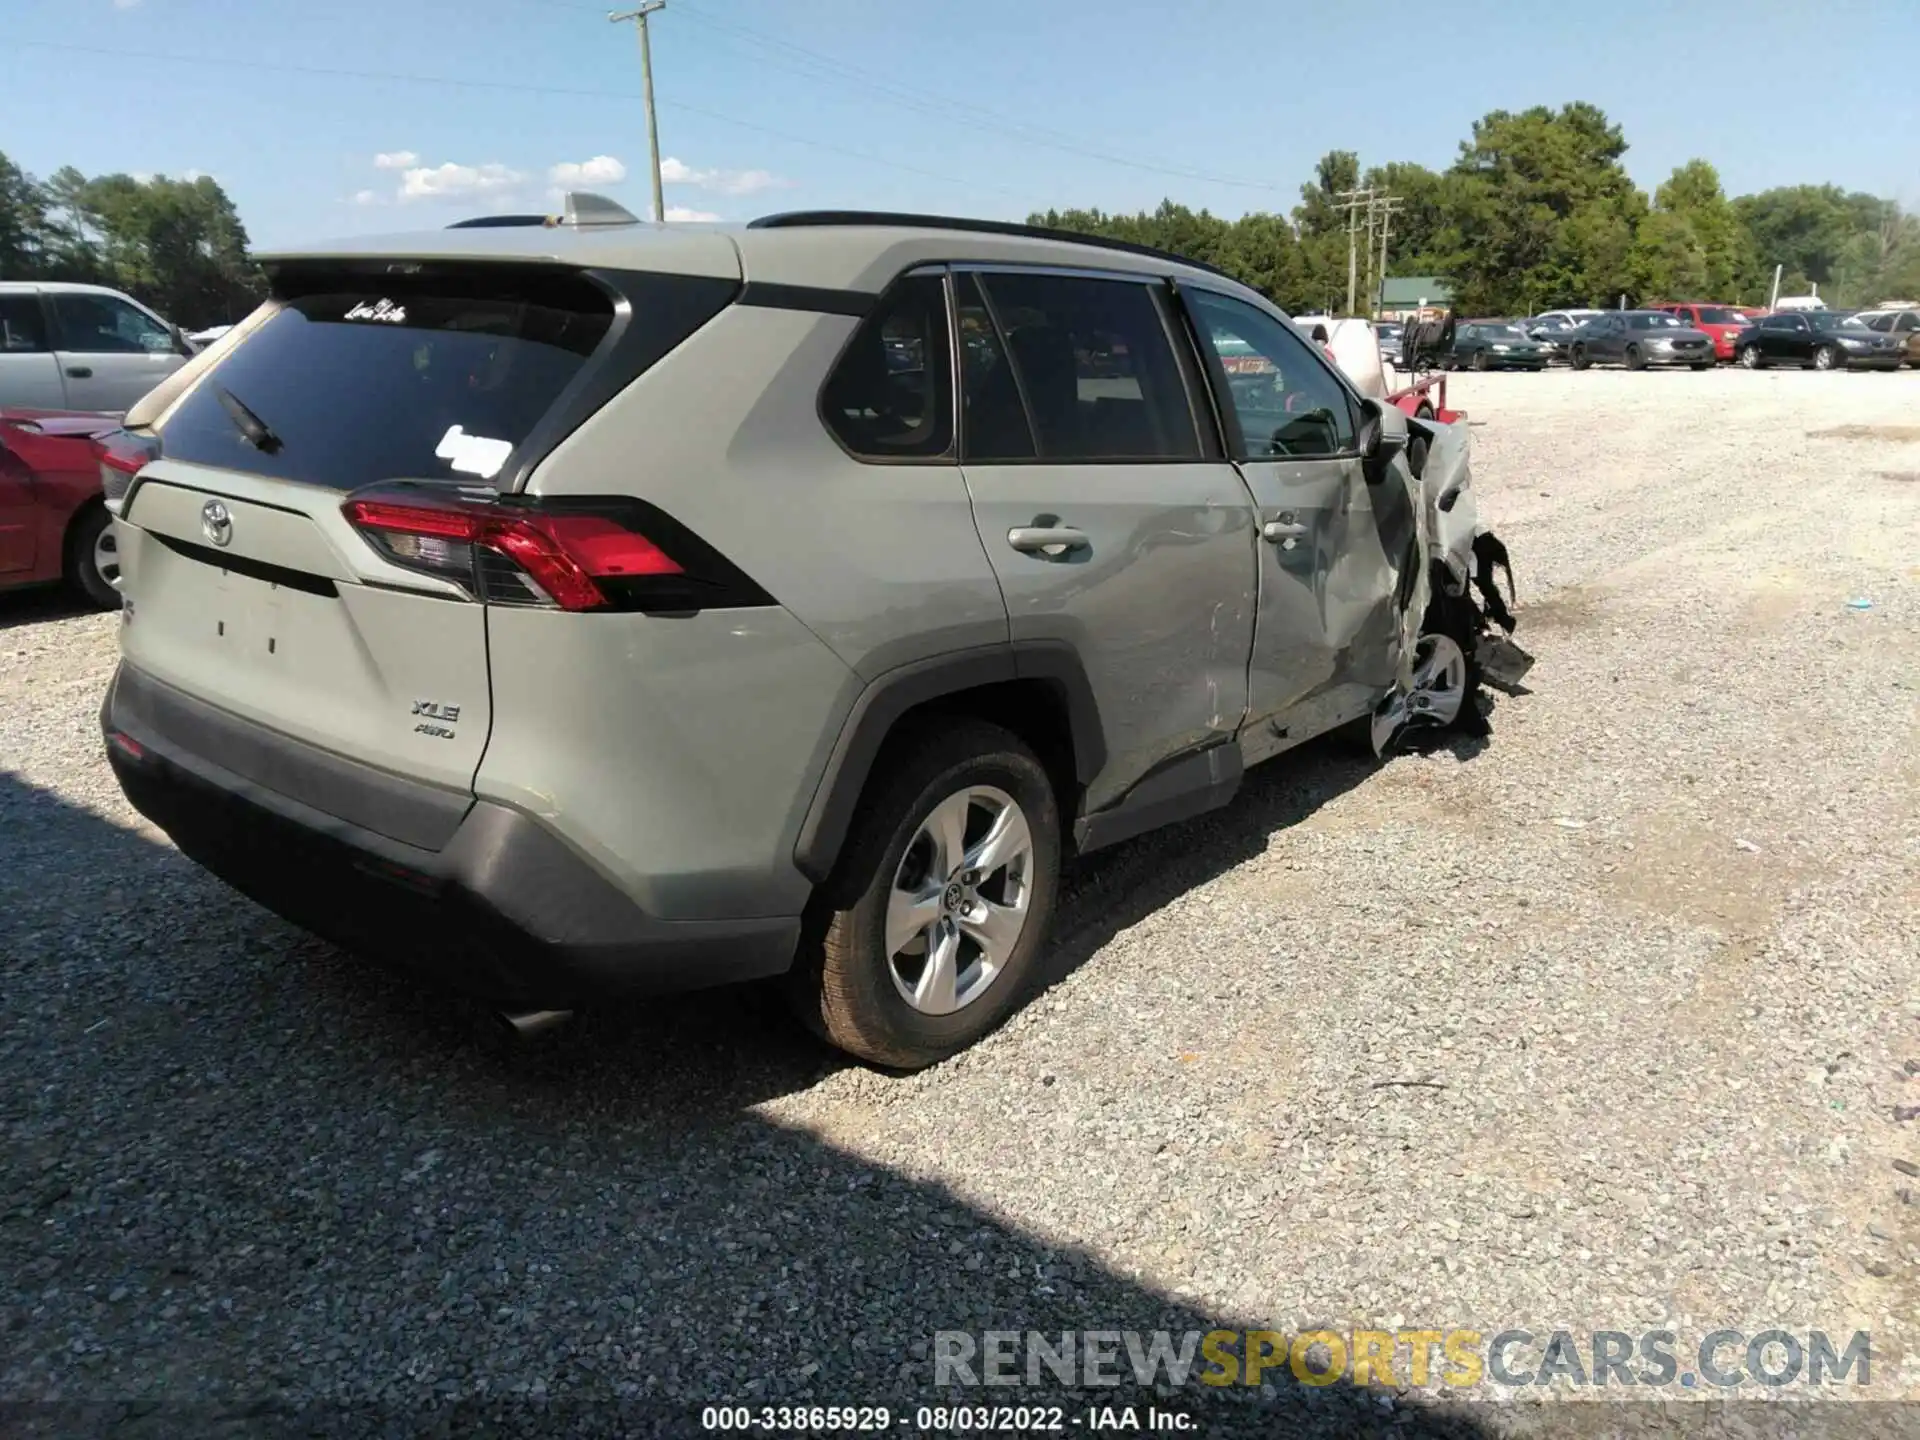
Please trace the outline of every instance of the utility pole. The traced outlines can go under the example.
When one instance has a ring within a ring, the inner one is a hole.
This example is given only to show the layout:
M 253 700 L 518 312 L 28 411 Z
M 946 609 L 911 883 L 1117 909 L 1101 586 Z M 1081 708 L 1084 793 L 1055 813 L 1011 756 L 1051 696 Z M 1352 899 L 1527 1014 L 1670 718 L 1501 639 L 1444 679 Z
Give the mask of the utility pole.
M 656 223 L 664 222 L 664 202 L 651 68 L 649 35 L 647 16 L 666 7 L 667 0 L 646 0 L 636 10 L 609 13 L 609 21 L 615 23 L 634 22 L 637 30 L 643 70 L 643 82 L 650 160 L 653 218 Z
M 1375 235 L 1379 205 L 1378 199 L 1370 195 L 1366 211 L 1365 271 L 1366 287 L 1364 293 L 1370 295 L 1375 293 L 1373 279 L 1375 256 Z M 1356 307 L 1350 305 L 1348 313 L 1357 315 L 1358 311 Z
M 1380 236 L 1378 282 L 1373 292 L 1374 314 L 1378 315 L 1384 293 L 1384 285 L 1388 272 L 1388 241 L 1392 216 L 1404 206 L 1404 201 L 1390 195 L 1383 195 L 1380 199 Z
M 1349 252 L 1349 269 L 1346 314 L 1352 315 L 1357 301 L 1358 267 L 1358 232 L 1361 206 L 1366 206 L 1371 220 L 1371 207 L 1373 191 L 1368 188 L 1336 193 L 1336 198 L 1348 212 Z

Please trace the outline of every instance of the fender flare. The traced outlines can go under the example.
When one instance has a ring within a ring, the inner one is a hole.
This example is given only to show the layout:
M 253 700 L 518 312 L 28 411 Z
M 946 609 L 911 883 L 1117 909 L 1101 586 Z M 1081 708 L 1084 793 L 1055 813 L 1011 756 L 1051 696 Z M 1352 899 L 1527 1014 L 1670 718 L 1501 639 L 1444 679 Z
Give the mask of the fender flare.
M 813 883 L 822 884 L 832 875 L 846 841 L 853 816 L 881 750 L 903 716 L 918 706 L 977 688 L 1019 680 L 1039 680 L 1058 689 L 1071 731 L 1076 782 L 1084 787 L 1106 766 L 1106 748 L 1096 699 L 1077 651 L 1061 641 L 1025 641 L 953 652 L 901 665 L 872 680 L 855 700 L 839 734 L 800 827 L 794 849 L 795 866 Z

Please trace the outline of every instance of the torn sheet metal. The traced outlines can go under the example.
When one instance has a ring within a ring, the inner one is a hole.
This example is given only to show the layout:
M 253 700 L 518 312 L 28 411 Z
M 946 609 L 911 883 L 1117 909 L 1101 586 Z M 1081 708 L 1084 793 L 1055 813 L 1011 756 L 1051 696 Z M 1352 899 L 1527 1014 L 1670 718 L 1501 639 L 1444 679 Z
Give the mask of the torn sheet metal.
M 1471 433 L 1465 423 L 1447 424 L 1409 420 L 1410 444 L 1427 440 L 1417 482 L 1422 554 L 1427 558 L 1414 594 L 1403 612 L 1403 632 L 1397 686 L 1377 710 L 1373 745 L 1383 755 L 1436 710 L 1418 690 L 1433 683 L 1433 664 L 1419 665 L 1422 636 L 1448 636 L 1464 660 L 1464 694 L 1453 712 L 1460 727 L 1479 733 L 1486 731 L 1480 686 L 1482 679 L 1510 692 L 1533 666 L 1533 658 L 1513 642 L 1515 592 L 1507 547 L 1480 518 L 1472 485 Z

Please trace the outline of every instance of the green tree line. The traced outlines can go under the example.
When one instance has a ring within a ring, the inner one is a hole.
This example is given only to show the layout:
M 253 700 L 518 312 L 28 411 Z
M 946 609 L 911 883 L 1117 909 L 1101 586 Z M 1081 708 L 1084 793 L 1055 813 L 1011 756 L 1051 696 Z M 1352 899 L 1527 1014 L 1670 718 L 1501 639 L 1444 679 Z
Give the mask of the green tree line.
M 212 177 L 139 179 L 122 173 L 88 178 L 72 167 L 63 167 L 44 182 L 37 181 L 0 152 L 0 280 L 46 279 L 107 285 L 133 295 L 176 324 L 188 330 L 235 321 L 252 309 L 265 288 L 248 252 L 248 237 L 231 200 Z
M 1649 196 L 1634 185 L 1621 162 L 1628 146 L 1621 129 L 1592 104 L 1491 112 L 1476 123 L 1453 165 L 1441 172 L 1401 161 L 1363 169 L 1354 151 L 1325 154 L 1290 216 L 1259 212 L 1231 220 L 1166 200 L 1154 211 L 1129 215 L 1071 208 L 1034 214 L 1029 222 L 1167 248 L 1214 265 L 1260 290 L 1292 312 L 1342 312 L 1346 303 L 1349 257 L 1348 218 L 1337 196 L 1367 186 L 1400 198 L 1389 238 L 1388 275 L 1441 275 L 1453 284 L 1456 309 L 1471 314 L 1529 314 L 1552 308 L 1701 299 L 1751 305 L 1767 303 L 1779 264 L 1782 295 L 1805 294 L 1812 284 L 1834 306 L 1872 304 L 1886 298 L 1920 298 L 1920 219 L 1889 200 L 1828 185 L 1797 185 L 1729 199 L 1712 164 L 1697 158 L 1681 166 Z M 1363 258 L 1359 291 L 1365 309 L 1369 268 Z

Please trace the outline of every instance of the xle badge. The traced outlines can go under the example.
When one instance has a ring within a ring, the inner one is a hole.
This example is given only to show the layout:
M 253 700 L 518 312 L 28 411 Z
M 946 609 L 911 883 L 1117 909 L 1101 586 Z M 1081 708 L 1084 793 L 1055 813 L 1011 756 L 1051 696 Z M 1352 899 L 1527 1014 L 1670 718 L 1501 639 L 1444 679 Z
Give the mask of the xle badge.
M 425 700 L 414 700 L 411 713 L 421 719 L 414 727 L 414 732 L 434 738 L 455 739 L 455 731 L 449 727 L 460 719 L 460 706 Z

